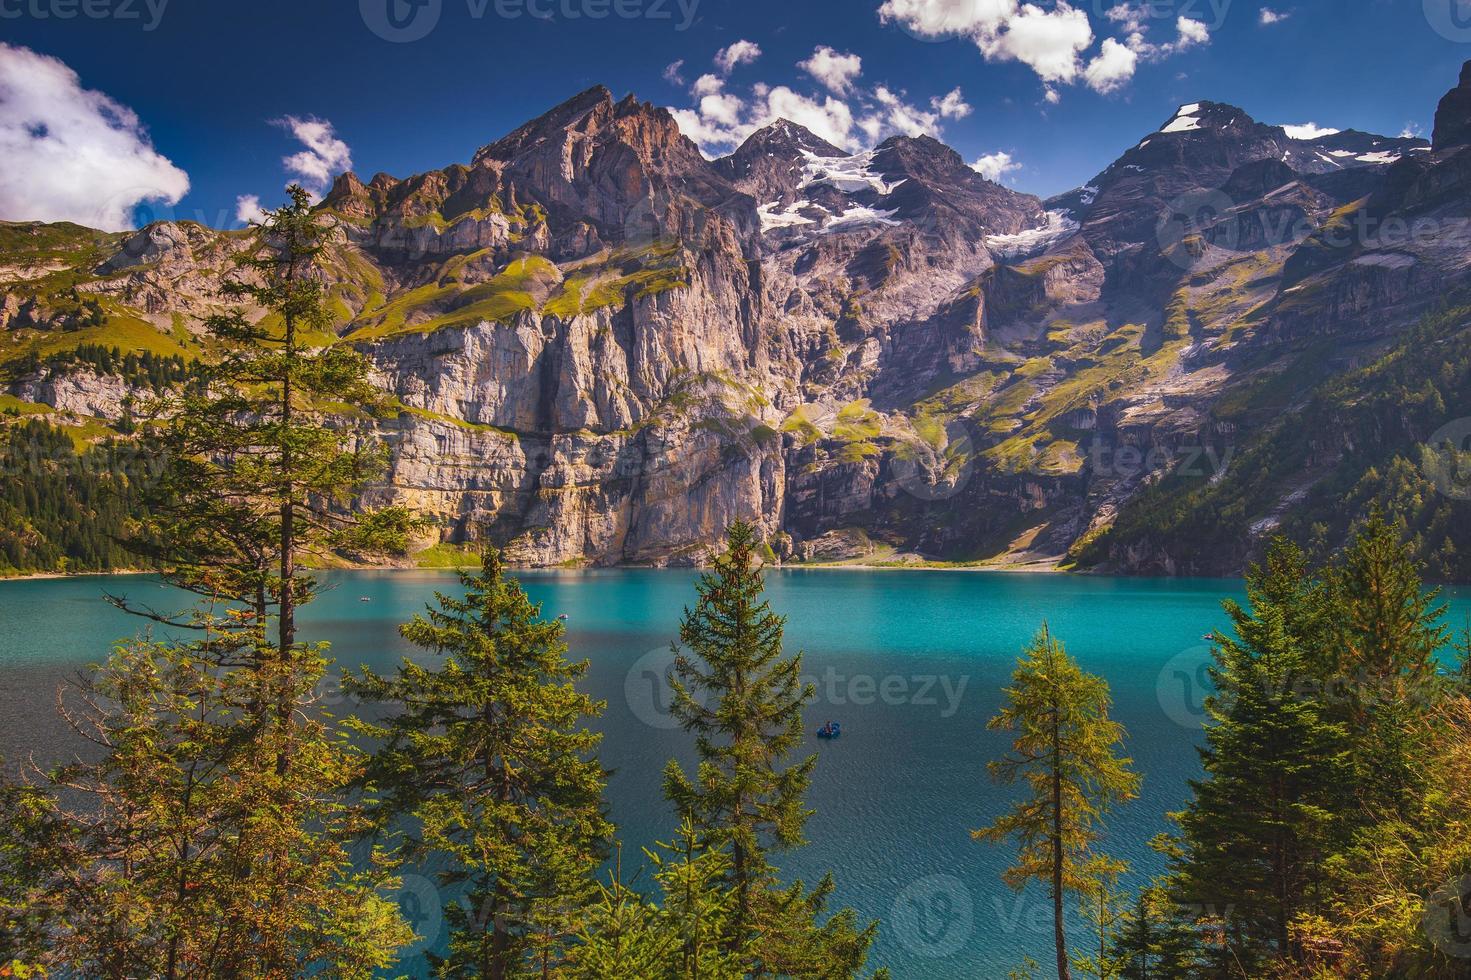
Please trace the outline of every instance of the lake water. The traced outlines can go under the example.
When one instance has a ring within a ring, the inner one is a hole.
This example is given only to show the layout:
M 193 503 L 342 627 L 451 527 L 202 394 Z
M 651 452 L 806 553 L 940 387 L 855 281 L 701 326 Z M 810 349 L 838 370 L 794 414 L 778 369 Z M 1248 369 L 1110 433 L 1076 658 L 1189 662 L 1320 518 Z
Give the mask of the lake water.
M 804 671 L 817 686 L 817 700 L 805 713 L 809 732 L 830 718 L 842 721 L 842 739 L 826 742 L 810 736 L 805 749 L 820 756 L 807 802 L 817 811 L 807 825 L 808 845 L 780 859 L 785 873 L 811 880 L 830 868 L 836 875 L 838 902 L 884 922 L 870 963 L 890 966 L 900 978 L 1000 977 L 1027 956 L 1050 963 L 1050 906 L 1040 888 L 1015 895 L 997 877 L 1012 855 L 1009 848 L 975 843 L 968 832 L 989 822 L 1006 806 L 1010 791 L 989 782 L 984 763 L 1005 751 L 1006 735 L 985 731 L 1017 654 L 1044 620 L 1086 669 L 1108 678 L 1136 769 L 1145 776 L 1140 796 L 1110 818 L 1104 849 L 1134 866 L 1132 881 L 1142 881 L 1161 867 L 1147 842 L 1188 797 L 1187 780 L 1196 775 L 1207 631 L 1227 626 L 1220 600 L 1240 596 L 1240 583 L 1214 580 L 1152 580 L 962 572 L 790 570 L 768 576 L 772 607 L 788 616 L 787 648 L 804 652 Z M 674 818 L 661 793 L 661 770 L 670 757 L 690 760 L 688 739 L 670 724 L 660 684 L 683 607 L 693 601 L 693 572 L 614 570 L 520 573 L 547 617 L 566 614 L 571 653 L 592 661 L 585 688 L 605 701 L 603 761 L 613 770 L 608 793 L 628 872 L 645 846 L 669 838 Z M 167 609 L 178 602 L 151 577 L 0 581 L 0 689 L 6 706 L 0 748 L 6 758 L 54 759 L 67 743 L 54 715 L 54 692 L 61 677 L 103 657 L 112 640 L 138 632 L 140 623 L 103 603 L 104 588 Z M 387 669 L 412 650 L 395 628 L 432 599 L 433 591 L 458 588 L 452 572 L 331 572 L 328 592 L 305 610 L 302 638 L 329 640 L 338 663 Z M 426 878 L 409 876 L 402 902 L 425 934 L 438 929 L 438 900 Z M 1450 594 L 1453 624 L 1471 613 L 1471 602 L 1465 592 Z M 1075 923 L 1075 941 L 1088 942 Z

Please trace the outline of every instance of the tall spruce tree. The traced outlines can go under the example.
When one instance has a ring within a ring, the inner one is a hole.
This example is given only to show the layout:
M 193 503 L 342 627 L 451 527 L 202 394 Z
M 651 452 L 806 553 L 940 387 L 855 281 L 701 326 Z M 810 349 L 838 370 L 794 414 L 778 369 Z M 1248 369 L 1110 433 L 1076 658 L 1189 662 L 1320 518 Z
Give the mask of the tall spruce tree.
M 672 673 L 672 715 L 695 737 L 698 766 L 692 779 L 673 759 L 665 769 L 665 791 L 683 821 L 688 821 L 703 848 L 729 848 L 730 866 L 726 883 L 734 904 L 723 941 L 726 951 L 745 956 L 747 973 L 795 976 L 852 976 L 862 969 L 877 923 L 860 928 L 852 909 L 826 915 L 833 884 L 829 875 L 810 890 L 800 882 L 781 888 L 770 857 L 803 843 L 802 828 L 811 812 L 803 802 L 816 756 L 788 762 L 803 740 L 802 707 L 816 692 L 800 680 L 801 656 L 783 653 L 784 617 L 774 613 L 763 596 L 764 578 L 758 557 L 760 544 L 755 526 L 739 521 L 729 527 L 726 552 L 715 557 L 697 584 L 698 599 L 693 609 L 686 609 Z
M 1430 750 L 1423 738 L 1426 730 L 1413 722 L 1442 697 L 1444 685 L 1438 680 L 1436 653 L 1450 638 L 1441 621 L 1446 608 L 1439 602 L 1439 591 L 1426 589 L 1398 526 L 1389 524 L 1376 510 L 1325 574 L 1334 623 L 1329 647 L 1338 653 L 1339 696 L 1327 707 L 1333 717 L 1344 723 L 1351 736 L 1353 806 L 1365 822 L 1413 807 L 1426 788 L 1418 762 Z
M 734 980 L 747 976 L 744 957 L 728 949 L 725 942 L 734 908 L 733 896 L 726 885 L 731 866 L 728 847 L 706 847 L 690 820 L 683 821 L 674 840 L 644 852 L 654 871 L 653 877 L 659 888 L 658 900 L 640 895 L 615 877 L 584 910 L 584 925 L 566 971 L 566 980 L 601 980 L 605 977 L 637 977 L 652 980 Z
M 755 932 L 754 896 L 774 881 L 770 855 L 802 844 L 802 829 L 810 813 L 803 802 L 816 755 L 788 764 L 788 758 L 804 739 L 802 707 L 816 692 L 800 680 L 801 656 L 783 653 L 784 617 L 772 612 L 766 600 L 755 526 L 738 521 L 728 529 L 728 551 L 716 557 L 697 583 L 698 601 L 693 609 L 686 608 L 672 674 L 672 715 L 695 737 L 699 766 L 692 780 L 674 760 L 666 767 L 665 790 L 683 820 L 688 819 L 707 840 L 731 847 L 731 882 L 736 902 L 733 926 L 739 937 Z
M 448 955 L 432 957 L 439 975 L 499 978 L 520 975 L 533 964 L 544 974 L 561 961 L 576 927 L 576 909 L 588 899 L 611 833 L 602 797 L 605 773 L 593 755 L 601 737 L 585 727 L 604 707 L 575 688 L 588 663 L 567 661 L 561 622 L 544 620 L 515 579 L 506 577 L 498 553 L 488 549 L 478 572 L 461 574 L 465 597 L 437 594 L 437 605 L 401 628 L 407 640 L 443 658 L 425 665 L 406 658 L 392 678 L 365 669 L 348 687 L 368 700 L 390 706 L 388 717 L 359 727 L 382 744 L 373 757 L 367 780 L 381 799 L 379 821 L 388 828 L 403 822 L 401 857 L 445 869 L 438 876 L 447 894 L 463 893 L 464 901 L 448 905 L 450 931 Z
M 221 297 L 238 305 L 202 321 L 220 356 L 202 366 L 186 389 L 160 399 L 151 409 L 146 442 L 165 464 L 145 498 L 150 514 L 128 541 L 133 549 L 162 567 L 169 582 L 212 603 L 226 597 L 251 609 L 259 635 L 256 655 L 288 655 L 296 644 L 298 608 L 313 596 L 317 582 L 302 565 L 331 559 L 333 551 L 386 552 L 401 550 L 415 523 L 400 506 L 355 515 L 348 506 L 354 494 L 383 472 L 386 448 L 358 424 L 360 412 L 374 410 L 382 398 L 369 382 L 367 358 L 346 345 L 333 343 L 324 253 L 335 232 L 331 222 L 313 210 L 307 191 L 293 184 L 287 205 L 270 213 L 254 231 L 220 286 Z M 217 628 L 192 614 L 175 625 Z
M 1054 940 L 1057 974 L 1063 980 L 1071 975 L 1064 925 L 1064 905 L 1067 892 L 1085 892 L 1094 886 L 1086 867 L 1100 834 L 1101 819 L 1113 805 L 1136 797 L 1140 779 L 1130 768 L 1131 760 L 1118 754 L 1125 732 L 1110 716 L 1111 699 L 1106 681 L 1083 671 L 1044 625 L 1018 661 L 1001 710 L 988 724 L 989 729 L 1017 732 L 1010 754 L 988 764 L 994 780 L 1006 786 L 1022 781 L 1028 792 L 990 825 L 972 833 L 977 840 L 995 842 L 1014 839 L 1020 849 L 1017 862 L 1002 874 L 1007 884 L 1018 890 L 1034 879 L 1045 883 L 1053 904 Z
M 1331 720 L 1322 703 L 1322 650 L 1305 649 L 1304 641 L 1318 635 L 1302 625 L 1321 621 L 1320 592 L 1305 571 L 1296 547 L 1277 541 L 1264 565 L 1252 567 L 1247 576 L 1248 609 L 1232 601 L 1225 603 L 1236 637 L 1217 635 L 1211 676 L 1215 692 L 1206 702 L 1210 720 L 1200 753 L 1206 778 L 1191 782 L 1195 797 L 1178 817 L 1183 847 L 1175 861 L 1169 889 L 1178 902 L 1220 922 L 1221 936 L 1209 949 L 1224 970 L 1256 975 L 1269 961 L 1296 956 L 1290 928 L 1296 916 L 1312 909 L 1319 896 L 1325 861 L 1344 840 L 1345 824 L 1338 812 L 1349 780 L 1347 735 L 1342 724 Z
M 290 189 L 291 201 L 253 230 L 220 289 L 225 298 L 249 304 L 205 321 L 220 356 L 194 384 L 155 410 L 146 428 L 165 465 L 150 500 L 152 515 L 131 543 L 201 601 L 183 614 L 162 613 L 118 597 L 121 607 L 196 633 L 193 642 L 125 644 L 104 667 L 74 721 L 98 742 L 98 756 L 50 773 L 50 782 L 90 795 L 91 807 L 70 811 L 51 801 L 70 848 L 46 873 L 66 876 L 72 893 L 93 891 L 86 913 L 70 917 L 55 950 L 59 968 L 106 975 L 286 975 L 324 970 L 359 977 L 388 964 L 411 933 L 380 893 L 392 883 L 377 860 L 354 865 L 347 850 L 360 827 L 342 795 L 359 770 L 358 755 L 316 700 L 328 664 L 324 645 L 299 642 L 295 611 L 314 589 L 300 562 L 361 540 L 392 547 L 412 523 L 398 510 L 356 524 L 347 515 L 347 497 L 377 470 L 383 451 L 333 411 L 368 399 L 365 360 L 353 351 L 324 343 L 328 317 L 321 252 L 331 232 L 299 187 Z

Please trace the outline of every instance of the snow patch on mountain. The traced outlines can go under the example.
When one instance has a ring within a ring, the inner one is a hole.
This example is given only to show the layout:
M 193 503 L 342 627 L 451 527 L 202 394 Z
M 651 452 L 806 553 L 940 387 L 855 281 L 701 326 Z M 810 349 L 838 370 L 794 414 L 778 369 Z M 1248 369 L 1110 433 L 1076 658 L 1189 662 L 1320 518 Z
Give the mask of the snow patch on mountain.
M 1042 252 L 1057 242 L 1079 230 L 1080 225 L 1062 210 L 1047 211 L 1047 222 L 1041 226 L 1009 235 L 998 235 L 988 236 L 983 240 L 986 247 L 999 257 L 1006 259 L 1022 258 Z
M 798 200 L 780 211 L 780 202 L 770 202 L 759 207 L 758 212 L 762 232 L 765 233 L 776 229 L 814 223 L 813 220 L 800 214 L 800 210 L 811 206 L 810 202 Z
M 881 174 L 871 168 L 876 151 L 869 151 L 847 157 L 824 157 L 803 149 L 803 177 L 798 189 L 803 189 L 821 184 L 827 184 L 845 193 L 872 191 L 881 196 L 886 196 L 903 183 L 902 179 L 889 184 Z
M 899 225 L 900 221 L 892 220 L 898 209 L 885 211 L 863 206 L 856 205 L 848 208 L 841 214 L 826 221 L 820 230 L 825 234 L 873 223 L 894 226 Z

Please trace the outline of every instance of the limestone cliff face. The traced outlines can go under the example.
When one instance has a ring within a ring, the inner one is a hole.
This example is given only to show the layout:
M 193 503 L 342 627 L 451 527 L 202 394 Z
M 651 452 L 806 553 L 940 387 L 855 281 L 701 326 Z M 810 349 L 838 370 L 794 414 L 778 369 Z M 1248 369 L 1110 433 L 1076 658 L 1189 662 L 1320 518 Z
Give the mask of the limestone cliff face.
M 1463 218 L 1471 215 L 1471 175 L 1454 92 L 1440 108 L 1435 145 L 1350 131 L 1305 142 L 1221 103 L 1188 104 L 1084 187 L 1046 202 L 984 179 L 935 139 L 898 137 L 851 156 L 784 119 L 757 133 L 726 159 L 707 161 L 665 110 L 594 87 L 479 150 L 468 163 L 409 177 L 342 175 L 321 207 L 338 228 L 320 269 L 340 317 L 335 341 L 364 351 L 398 415 L 378 425 L 392 452 L 390 474 L 366 499 L 403 502 L 436 518 L 447 541 L 487 535 L 523 564 L 697 562 L 733 518 L 756 520 L 782 558 L 831 558 L 897 552 L 945 558 L 1053 562 L 1101 532 L 1162 474 L 1185 465 L 1225 467 L 1250 417 L 1223 411 L 1304 344 L 1326 335 L 1371 351 L 1409 324 L 1438 291 L 1470 278 Z M 85 291 L 172 337 L 221 305 L 213 289 L 243 238 L 188 224 L 159 223 L 88 250 Z M 128 393 L 111 379 L 45 368 L 12 384 L 11 393 L 79 415 L 116 418 Z M 65 302 L 28 285 L 51 268 L 25 257 L 0 269 L 16 286 L 0 289 L 0 328 L 23 340 L 64 326 Z M 1170 555 L 1118 553 L 1114 567 L 1168 568 Z M 1439 223 L 1419 237 L 1359 232 L 1422 219 Z

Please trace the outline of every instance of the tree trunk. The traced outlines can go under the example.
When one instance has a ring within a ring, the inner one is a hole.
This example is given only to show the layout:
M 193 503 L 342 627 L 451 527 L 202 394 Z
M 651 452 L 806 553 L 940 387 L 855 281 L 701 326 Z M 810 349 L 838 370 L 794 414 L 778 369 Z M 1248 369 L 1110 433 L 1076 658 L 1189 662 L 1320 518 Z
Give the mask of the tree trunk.
M 1060 730 L 1059 710 L 1054 707 L 1053 720 L 1052 795 L 1052 892 L 1054 919 L 1054 933 L 1057 967 L 1059 980 L 1070 980 L 1070 967 L 1066 949 L 1064 922 L 1063 864 L 1064 859 L 1062 821 L 1062 790 Z

